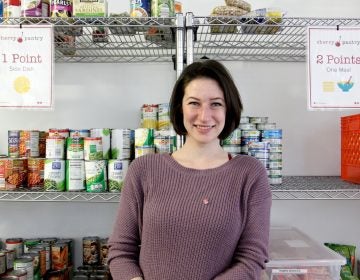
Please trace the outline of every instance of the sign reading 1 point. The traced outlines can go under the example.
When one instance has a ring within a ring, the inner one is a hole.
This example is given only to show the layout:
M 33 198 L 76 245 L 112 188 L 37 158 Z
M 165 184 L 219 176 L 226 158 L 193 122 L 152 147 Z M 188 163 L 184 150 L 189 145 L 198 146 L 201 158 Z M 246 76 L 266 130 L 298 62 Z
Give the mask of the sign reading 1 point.
M 53 108 L 53 64 L 54 62 L 53 29 L 51 25 L 26 25 L 21 27 L 17 25 L 0 26 L 0 103 L 0 108 L 49 110 Z

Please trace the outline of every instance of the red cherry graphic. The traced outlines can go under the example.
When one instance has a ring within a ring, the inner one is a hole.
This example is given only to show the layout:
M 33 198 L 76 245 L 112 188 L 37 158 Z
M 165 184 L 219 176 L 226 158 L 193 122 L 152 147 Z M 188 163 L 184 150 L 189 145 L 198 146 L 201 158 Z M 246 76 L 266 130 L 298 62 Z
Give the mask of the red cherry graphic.
M 338 40 L 335 44 L 336 47 L 340 47 L 340 45 L 341 45 L 339 41 Z
M 20 43 L 24 42 L 23 41 L 22 37 L 20 37 L 16 40 Z

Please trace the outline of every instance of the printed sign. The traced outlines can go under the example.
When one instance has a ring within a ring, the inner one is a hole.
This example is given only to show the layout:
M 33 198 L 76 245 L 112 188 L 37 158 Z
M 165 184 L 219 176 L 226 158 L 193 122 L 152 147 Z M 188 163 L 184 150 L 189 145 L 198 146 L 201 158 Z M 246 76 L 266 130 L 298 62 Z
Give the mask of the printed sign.
M 308 106 L 310 110 L 323 109 L 347 109 L 360 108 L 360 27 L 308 27 L 308 51 L 307 55 L 308 77 Z
M 54 59 L 53 34 L 53 29 L 51 25 L 5 25 L 0 27 L 0 108 L 23 109 L 53 109 L 53 63 Z

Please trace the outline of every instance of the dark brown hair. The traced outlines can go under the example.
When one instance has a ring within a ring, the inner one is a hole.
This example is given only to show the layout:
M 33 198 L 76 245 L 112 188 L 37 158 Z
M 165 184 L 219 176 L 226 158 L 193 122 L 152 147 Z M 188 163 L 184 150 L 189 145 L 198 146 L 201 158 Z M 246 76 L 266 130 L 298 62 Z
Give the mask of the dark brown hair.
M 222 90 L 223 91 L 226 108 L 226 115 L 224 128 L 220 134 L 219 139 L 223 140 L 232 133 L 234 129 L 238 127 L 240 121 L 241 113 L 243 108 L 238 89 L 237 88 L 228 70 L 218 61 L 206 59 L 192 63 L 185 68 L 176 82 L 173 89 L 170 101 L 170 119 L 177 134 L 182 135 L 186 135 L 187 133 L 183 121 L 183 117 L 182 102 L 186 88 L 191 81 L 200 78 L 209 78 L 216 81 Z

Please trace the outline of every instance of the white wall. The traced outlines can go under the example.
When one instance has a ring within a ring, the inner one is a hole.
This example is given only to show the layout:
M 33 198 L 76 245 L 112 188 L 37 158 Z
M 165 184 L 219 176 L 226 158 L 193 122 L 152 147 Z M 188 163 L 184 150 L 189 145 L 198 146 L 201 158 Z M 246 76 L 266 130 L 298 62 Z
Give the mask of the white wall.
M 7 153 L 7 129 L 28 129 L 108 127 L 135 128 L 139 123 L 139 109 L 142 104 L 167 102 L 175 79 L 172 63 L 150 64 L 56 64 L 55 89 L 55 110 L 50 112 L 0 110 L 0 153 Z M 284 175 L 340 175 L 340 116 L 359 113 L 359 110 L 343 111 L 309 112 L 306 108 L 306 63 L 268 63 L 226 62 L 239 87 L 245 108 L 244 115 L 255 116 L 267 116 L 284 130 Z M 49 202 L 0 202 L 0 238 L 19 237 L 27 238 L 48 236 L 71 237 L 76 239 L 76 266 L 81 265 L 81 237 L 90 235 L 107 236 L 111 230 L 117 207 L 117 203 L 71 203 Z M 274 201 L 272 211 L 272 224 L 295 225 L 320 242 L 329 241 L 356 244 L 360 253 L 360 225 L 353 220 L 353 216 L 360 211 L 360 201 Z M 360 9 L 360 1 L 356 0 L 338 1 L 330 0 L 303 1 L 297 0 L 267 1 L 266 7 L 279 7 L 287 11 L 287 16 L 320 17 L 357 17 Z M 208 15 L 214 6 L 223 4 L 222 0 L 197 1 L 183 0 L 184 11 L 191 11 L 200 16 Z M 128 1 L 110 1 L 109 6 L 111 12 L 128 11 Z M 254 0 L 252 2 L 254 8 L 264 7 L 264 1 Z

